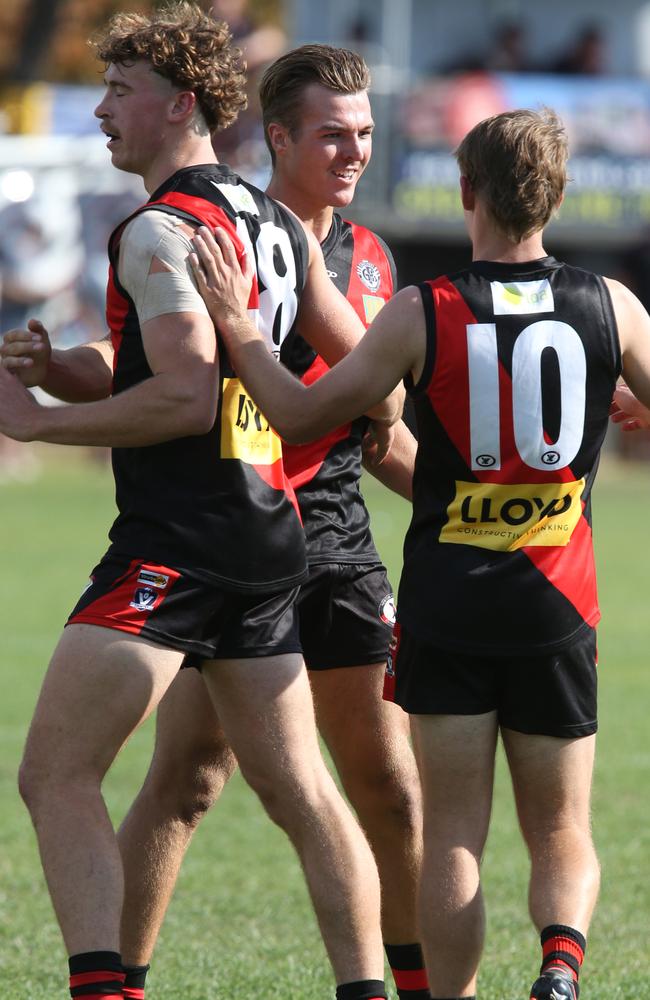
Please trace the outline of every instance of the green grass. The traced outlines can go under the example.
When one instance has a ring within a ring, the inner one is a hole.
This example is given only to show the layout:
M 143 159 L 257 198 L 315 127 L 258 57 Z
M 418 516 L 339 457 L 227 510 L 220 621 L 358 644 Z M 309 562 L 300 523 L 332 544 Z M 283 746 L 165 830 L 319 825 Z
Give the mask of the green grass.
M 112 512 L 112 485 L 108 469 L 62 450 L 43 449 L 43 471 L 33 483 L 0 483 L 2 665 L 0 695 L 0 972 L 5 1000 L 43 1000 L 67 995 L 63 948 L 51 909 L 29 820 L 16 791 L 15 778 L 25 733 L 46 663 L 65 618 L 103 550 Z M 650 915 L 650 848 L 649 819 L 650 742 L 646 721 L 650 699 L 648 667 L 648 568 L 650 549 L 646 527 L 650 501 L 650 469 L 610 463 L 602 469 L 593 504 L 603 618 L 599 641 L 601 672 L 601 723 L 594 795 L 594 831 L 603 868 L 603 889 L 591 932 L 583 982 L 584 999 L 639 1000 L 650 995 L 647 931 Z M 254 796 L 237 776 L 196 836 L 186 860 L 149 978 L 151 1000 L 250 1000 L 314 1000 L 333 996 L 332 980 L 298 866 L 283 834 L 266 819 Z M 488 936 L 479 987 L 480 1000 L 522 1000 L 538 964 L 538 946 L 526 914 L 527 858 L 521 845 L 503 761 L 500 757 L 493 820 L 483 872 L 488 909 Z M 105 792 L 114 820 L 118 823 L 143 779 L 151 748 L 152 727 L 148 723 L 133 738 L 106 779 Z M 375 536 L 396 585 L 409 507 L 369 481 L 365 489 L 373 512 Z

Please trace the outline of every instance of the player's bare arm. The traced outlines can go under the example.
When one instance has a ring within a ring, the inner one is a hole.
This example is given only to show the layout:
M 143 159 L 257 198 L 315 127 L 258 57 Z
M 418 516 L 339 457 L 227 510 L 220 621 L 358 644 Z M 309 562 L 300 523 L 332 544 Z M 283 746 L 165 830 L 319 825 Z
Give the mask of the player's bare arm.
M 368 452 L 368 442 L 364 441 L 363 465 L 366 470 L 385 486 L 408 501 L 412 501 L 412 486 L 413 472 L 417 447 L 417 441 L 402 419 L 390 428 L 393 434 L 390 448 L 385 459 L 381 462 L 377 462 L 372 450 L 372 441 Z
M 365 328 L 351 304 L 336 288 L 328 276 L 320 244 L 312 231 L 305 227 L 310 253 L 308 276 L 301 300 L 298 316 L 298 326 L 301 335 L 310 345 L 330 366 L 334 366 L 360 342 L 365 333 Z M 395 413 L 401 414 L 404 403 L 404 391 L 401 385 L 396 387 L 387 399 L 381 401 L 366 414 L 373 420 L 391 425 L 395 419 Z
M 645 407 L 650 408 L 650 317 L 640 301 L 627 287 L 612 279 L 604 278 L 611 295 L 617 323 L 622 357 L 623 376 L 634 396 Z
M 290 443 L 303 443 L 369 411 L 375 404 L 388 396 L 410 369 L 417 380 L 422 368 L 425 350 L 425 322 L 419 291 L 412 287 L 405 289 L 386 305 L 356 348 L 312 386 L 306 387 L 272 358 L 246 310 L 251 278 L 250 263 L 241 271 L 232 244 L 225 233 L 218 231 L 213 239 L 208 233 L 195 240 L 196 252 L 191 258 L 199 288 L 217 328 L 224 338 L 234 366 L 258 405 L 282 437 Z M 400 417 L 396 412 L 393 423 Z
M 626 383 L 620 380 L 616 386 L 610 411 L 611 421 L 620 425 L 624 432 L 650 428 L 650 409 L 644 406 L 634 395 Z
M 112 370 L 113 348 L 108 336 L 104 339 L 63 350 L 51 348 L 48 332 L 40 321 L 31 318 L 28 322 L 28 328 L 12 330 L 5 334 L 0 349 L 0 364 L 18 377 L 21 383 L 28 387 L 39 386 L 51 395 L 65 402 L 87 402 L 104 398 L 110 395 L 112 386 Z
M 53 408 L 40 406 L 7 371 L 1 371 L 3 392 L 0 404 L 0 427 L 7 435 L 23 441 L 38 440 L 54 443 L 119 447 L 139 447 L 185 436 L 207 433 L 216 417 L 218 374 L 218 358 L 213 326 L 202 301 L 184 271 L 183 254 L 189 254 L 189 230 L 168 219 L 161 236 L 159 213 L 143 213 L 131 226 L 130 234 L 125 230 L 120 251 L 120 268 L 122 280 L 129 281 L 141 324 L 143 345 L 152 376 L 137 385 L 107 399 Z M 160 312 L 172 300 L 187 310 Z

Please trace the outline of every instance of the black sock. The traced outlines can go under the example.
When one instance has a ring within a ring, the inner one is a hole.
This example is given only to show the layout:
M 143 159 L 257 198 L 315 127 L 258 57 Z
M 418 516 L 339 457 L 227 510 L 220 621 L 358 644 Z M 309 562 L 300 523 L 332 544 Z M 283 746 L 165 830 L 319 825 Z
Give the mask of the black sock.
M 384 947 L 400 1000 L 429 1000 L 430 996 L 427 978 L 421 946 L 417 943 L 412 944 L 396 945 L 385 944 Z
M 132 1000 L 144 1000 L 145 992 L 145 982 L 150 966 L 150 964 L 138 966 L 123 966 L 126 973 L 123 990 L 123 996 Z
M 108 951 L 96 951 L 74 955 L 69 958 L 70 986 L 70 994 L 72 998 L 81 997 L 85 1000 L 122 1000 L 123 996 L 122 989 L 125 976 L 119 953 Z
M 572 975 L 574 981 L 577 997 L 579 993 L 578 979 L 586 947 L 586 940 L 580 932 L 570 926 L 557 924 L 548 926 L 541 931 L 540 938 L 543 954 L 542 963 L 540 973 L 544 972 L 550 967 L 560 967 Z
M 384 981 L 376 980 L 365 980 L 341 984 L 336 987 L 336 1000 L 387 1000 Z

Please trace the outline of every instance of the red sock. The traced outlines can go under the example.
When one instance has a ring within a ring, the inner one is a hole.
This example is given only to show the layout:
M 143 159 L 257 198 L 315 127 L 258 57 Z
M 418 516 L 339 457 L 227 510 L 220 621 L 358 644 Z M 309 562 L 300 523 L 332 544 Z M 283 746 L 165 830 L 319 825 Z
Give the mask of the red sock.
M 145 982 L 150 966 L 148 964 L 140 966 L 124 966 L 125 972 L 126 973 L 123 990 L 123 996 L 132 1000 L 144 1000 L 145 994 Z
M 83 1000 L 123 1000 L 123 986 L 125 975 L 119 954 L 111 951 L 97 951 L 74 955 L 69 958 L 70 986 L 70 994 L 72 998 L 83 997 Z
M 430 996 L 426 971 L 421 946 L 417 943 L 412 944 L 398 945 L 384 944 L 385 950 L 395 983 L 399 1000 L 429 1000 Z
M 586 946 L 586 940 L 580 932 L 566 925 L 550 925 L 542 930 L 540 937 L 543 954 L 541 969 L 542 973 L 552 966 L 562 968 L 571 973 L 573 980 L 577 984 Z

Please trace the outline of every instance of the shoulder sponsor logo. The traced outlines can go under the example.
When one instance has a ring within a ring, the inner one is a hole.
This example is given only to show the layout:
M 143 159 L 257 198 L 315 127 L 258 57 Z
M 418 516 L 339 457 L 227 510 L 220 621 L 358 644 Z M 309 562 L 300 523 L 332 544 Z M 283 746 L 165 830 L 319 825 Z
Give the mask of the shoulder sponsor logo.
M 338 273 L 330 270 L 328 268 L 327 273 L 330 278 L 330 279 L 334 279 L 338 277 Z
M 550 312 L 554 311 L 554 300 L 552 290 L 548 278 L 537 281 L 531 281 L 503 283 L 496 281 L 490 282 L 491 287 L 494 315 L 523 315 Z
M 154 591 L 146 587 L 138 587 L 135 592 L 129 606 L 139 611 L 153 611 L 156 601 L 159 595 Z
M 568 544 L 582 513 L 581 497 L 585 484 L 585 479 L 561 483 L 531 484 L 485 484 L 456 481 L 456 496 L 447 509 L 448 520 L 440 533 L 440 542 L 471 545 L 498 551 L 514 551 L 525 546 L 564 546 Z
M 380 603 L 379 608 L 379 616 L 382 622 L 392 627 L 395 625 L 396 619 L 396 608 L 393 594 L 387 594 Z
M 137 582 L 149 586 L 163 589 L 169 584 L 169 576 L 161 573 L 147 570 L 143 568 L 140 571 Z
M 356 273 L 364 285 L 373 293 L 379 289 L 381 282 L 381 275 L 378 267 L 370 261 L 366 259 L 360 261 L 356 268 Z
M 238 378 L 224 378 L 221 414 L 221 457 L 225 459 L 237 459 L 251 465 L 272 465 L 282 457 L 281 441 L 257 406 L 247 393 Z
M 229 184 L 210 181 L 220 192 L 236 212 L 243 212 L 255 215 L 260 215 L 259 210 L 251 193 L 243 184 Z

